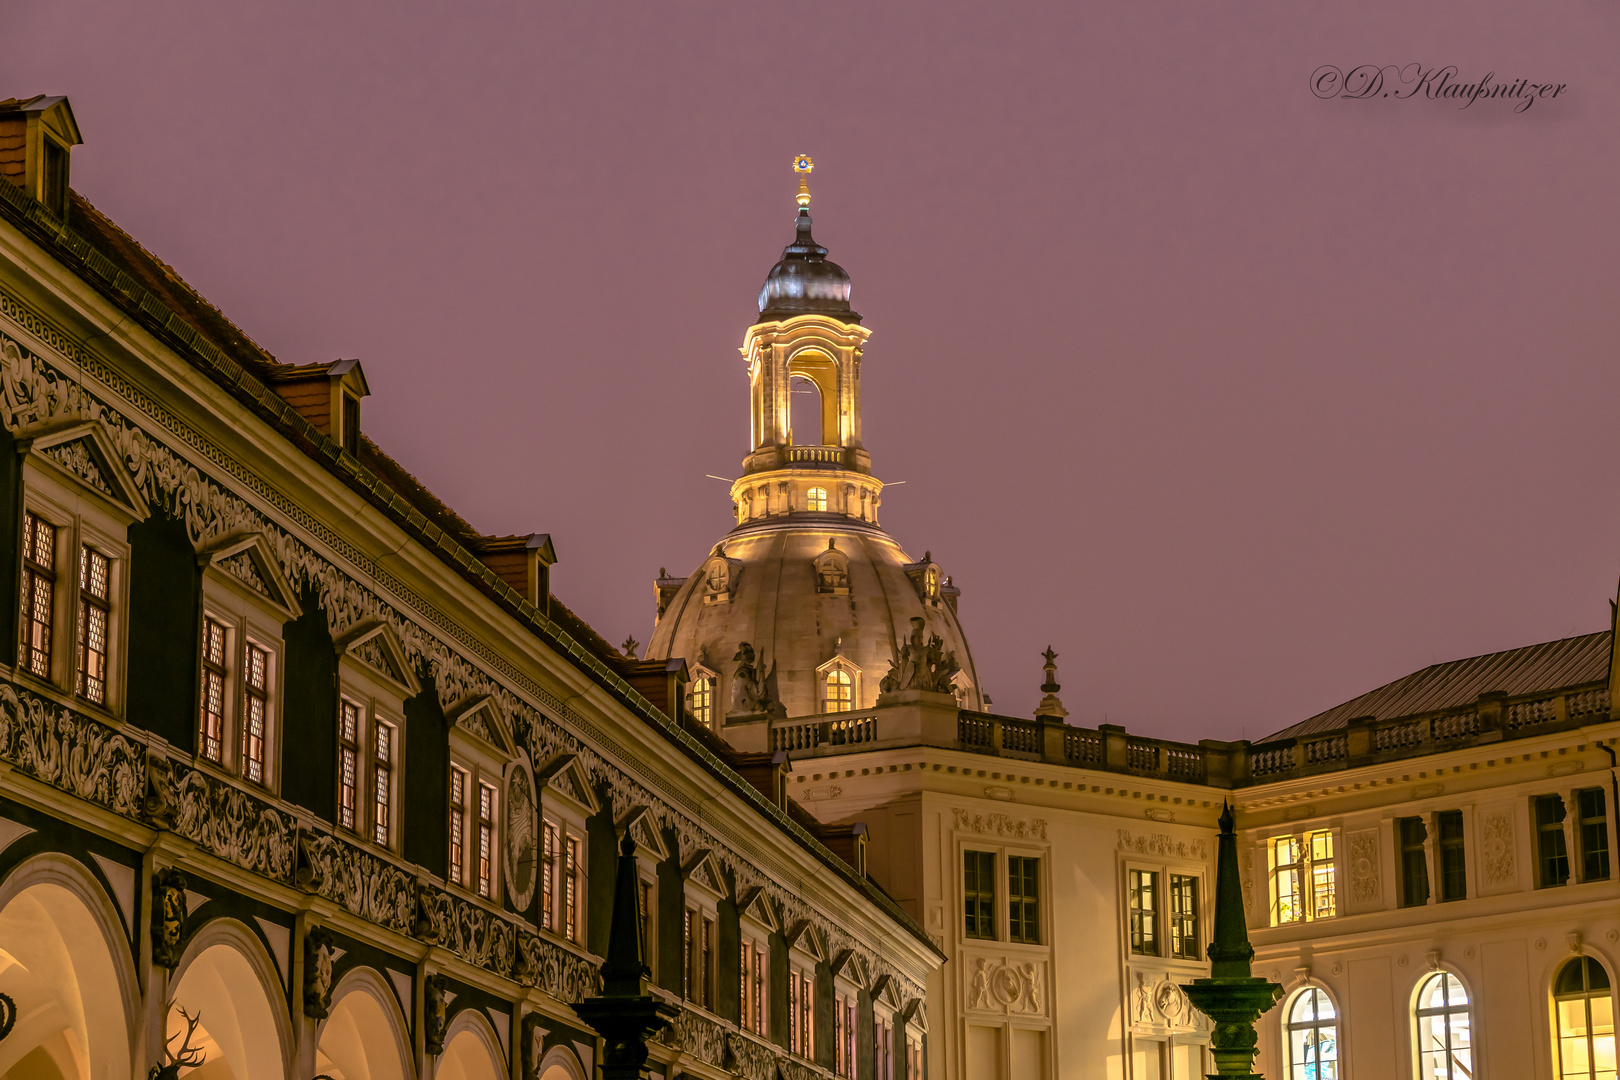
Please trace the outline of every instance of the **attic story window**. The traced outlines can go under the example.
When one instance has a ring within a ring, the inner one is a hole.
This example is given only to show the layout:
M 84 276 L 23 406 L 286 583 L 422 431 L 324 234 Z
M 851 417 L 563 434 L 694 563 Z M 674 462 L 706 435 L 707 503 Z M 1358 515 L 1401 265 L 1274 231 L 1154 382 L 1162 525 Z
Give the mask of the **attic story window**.
M 819 512 L 825 512 L 828 508 L 828 497 L 826 489 L 821 487 L 811 487 L 807 493 L 807 510 Z
M 358 456 L 360 441 L 360 402 L 358 397 L 346 392 L 341 395 L 342 403 L 341 430 L 341 443 L 344 450 L 351 455 Z
M 43 139 L 43 170 L 42 199 L 47 208 L 59 218 L 65 218 L 67 213 L 69 184 L 68 175 L 69 151 L 48 137 Z

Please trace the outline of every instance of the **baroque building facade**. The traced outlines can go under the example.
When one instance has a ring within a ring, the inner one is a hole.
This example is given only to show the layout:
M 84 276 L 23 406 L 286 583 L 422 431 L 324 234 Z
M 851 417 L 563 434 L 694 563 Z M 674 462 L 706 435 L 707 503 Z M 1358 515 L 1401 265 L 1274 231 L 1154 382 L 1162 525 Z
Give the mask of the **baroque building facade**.
M 684 718 L 685 665 L 622 656 L 552 595 L 549 536 L 483 536 L 430 494 L 362 432 L 362 404 L 372 390 L 357 360 L 290 366 L 271 357 L 70 186 L 71 151 L 81 138 L 66 98 L 0 101 L 0 445 L 0 652 L 0 1076 L 17 1080 L 264 1079 L 587 1080 L 599 1067 L 603 1045 L 572 1007 L 598 991 L 622 844 L 634 842 L 638 937 L 655 996 L 677 1016 L 652 1047 L 652 1076 L 695 1078 L 877 1076 L 884 1039 L 922 1055 L 927 979 L 942 957 L 924 930 L 860 871 L 860 831 L 821 823 L 784 798 L 786 769 L 769 754 L 740 752 Z
M 1217 821 L 1225 803 L 1236 809 L 1244 908 L 1260 974 L 1283 987 L 1281 999 L 1261 1020 L 1258 1068 L 1275 1080 L 1475 1080 L 1615 1080 L 1613 991 L 1620 954 L 1620 888 L 1615 873 L 1616 739 L 1614 630 L 1427 668 L 1256 743 L 1182 743 L 1066 724 L 1052 649 L 1033 718 L 990 712 L 958 614 L 960 592 L 928 553 L 914 560 L 878 523 L 882 491 L 863 440 L 859 381 L 869 330 L 852 306 L 850 277 L 812 237 L 807 184 L 801 183 L 794 239 L 768 275 L 743 346 L 752 432 L 727 531 L 686 577 L 659 572 L 648 657 L 688 667 L 687 720 L 744 752 L 777 754 L 789 769 L 788 796 L 817 818 L 857 834 L 868 873 L 928 934 L 947 960 L 929 975 L 925 1055 L 896 1063 L 893 1075 L 978 1080 L 1186 1080 L 1212 1072 L 1209 1022 L 1190 1005 L 1182 984 L 1209 974 Z

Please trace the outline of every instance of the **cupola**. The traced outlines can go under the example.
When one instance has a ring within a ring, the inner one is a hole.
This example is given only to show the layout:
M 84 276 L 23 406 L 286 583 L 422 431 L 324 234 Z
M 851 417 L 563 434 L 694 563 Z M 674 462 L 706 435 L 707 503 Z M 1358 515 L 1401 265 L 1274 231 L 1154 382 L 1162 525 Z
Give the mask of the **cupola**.
M 66 219 L 68 203 L 70 150 L 82 140 L 67 97 L 41 95 L 25 99 L 10 98 L 0 102 L 0 175 L 38 201 L 59 218 Z
M 808 176 L 814 166 L 808 155 L 799 155 L 793 166 L 800 177 L 795 239 L 784 250 L 781 258 L 768 274 L 758 298 L 759 322 L 784 319 L 803 314 L 824 314 L 845 322 L 860 323 L 861 316 L 850 308 L 851 281 L 847 271 L 827 258 L 828 250 L 813 239 L 809 203 Z

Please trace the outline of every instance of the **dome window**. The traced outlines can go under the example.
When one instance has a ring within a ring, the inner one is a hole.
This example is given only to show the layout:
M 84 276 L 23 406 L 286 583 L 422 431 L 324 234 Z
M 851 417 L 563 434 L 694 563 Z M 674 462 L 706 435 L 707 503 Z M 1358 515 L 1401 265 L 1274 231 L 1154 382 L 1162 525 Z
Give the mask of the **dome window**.
M 817 669 L 817 683 L 819 691 L 821 711 L 826 714 L 847 712 L 860 707 L 860 669 L 842 655 L 838 655 Z
M 812 487 L 807 491 L 806 509 L 810 511 L 826 512 L 828 508 L 828 498 L 827 489 L 820 487 Z
M 717 674 L 700 664 L 695 664 L 691 666 L 692 679 L 688 695 L 689 714 L 695 723 L 703 727 L 712 729 L 715 725 L 715 711 L 719 682 Z
M 849 560 L 845 553 L 837 549 L 835 539 L 829 539 L 829 547 L 814 559 L 817 593 L 832 595 L 849 595 Z
M 907 564 L 904 570 L 912 581 L 921 599 L 930 606 L 938 606 L 944 594 L 953 591 L 938 565 L 932 561 L 931 552 L 926 552 L 919 562 Z

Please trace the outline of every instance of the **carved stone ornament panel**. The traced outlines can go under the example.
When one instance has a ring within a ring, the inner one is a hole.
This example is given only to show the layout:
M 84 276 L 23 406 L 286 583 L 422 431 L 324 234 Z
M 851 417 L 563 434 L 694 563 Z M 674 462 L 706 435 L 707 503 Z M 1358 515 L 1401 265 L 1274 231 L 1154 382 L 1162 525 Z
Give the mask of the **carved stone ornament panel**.
M 1505 811 L 1493 810 L 1482 815 L 1481 832 L 1481 849 L 1483 857 L 1484 881 L 1489 885 L 1508 885 L 1516 880 L 1514 829 L 1512 818 Z
M 536 811 L 533 784 L 526 769 L 519 763 L 509 767 L 506 804 L 507 818 L 506 843 L 507 870 L 505 881 L 508 897 L 513 907 L 519 911 L 527 911 L 533 899 L 537 878 L 537 846 L 535 816 Z
M 1043 841 L 1047 839 L 1048 822 L 1043 819 L 1024 819 L 1000 812 L 984 813 L 955 808 L 953 812 L 957 829 L 985 835 L 990 835 L 1021 840 L 1034 840 Z
M 969 957 L 966 1008 L 971 1011 L 991 1012 L 1003 1015 L 1047 1016 L 1047 962 L 1043 960 L 1008 959 L 1002 956 Z
M 1188 840 L 1176 838 L 1164 833 L 1141 834 L 1122 829 L 1118 831 L 1118 850 L 1132 853 L 1200 860 L 1208 860 L 1208 847 L 1205 839 Z
M 122 465 L 132 490 L 144 496 L 151 510 L 181 521 L 198 549 L 227 536 L 257 532 L 294 595 L 313 595 L 335 639 L 367 621 L 386 624 L 409 668 L 429 674 L 445 709 L 482 694 L 494 699 L 533 769 L 572 753 L 592 787 L 609 793 L 617 807 L 655 806 L 661 826 L 681 837 L 682 855 L 701 848 L 713 849 L 739 885 L 760 885 L 775 901 L 811 916 L 834 950 L 851 949 L 866 959 L 874 979 L 886 974 L 902 983 L 911 997 L 925 990 L 883 961 L 876 951 L 810 909 L 792 890 L 767 877 L 698 820 L 699 807 L 671 791 L 655 790 L 656 774 L 635 776 L 601 756 L 577 731 L 608 747 L 615 740 L 500 656 L 477 633 L 440 611 L 399 578 L 158 402 L 107 363 L 4 291 L 0 291 L 0 316 L 69 360 L 59 367 L 0 332 L 0 424 L 19 436 L 70 420 L 100 422 L 113 449 L 104 465 Z M 104 724 L 7 687 L 0 689 L 0 757 L 28 775 L 134 819 L 176 827 L 221 858 L 329 897 L 353 913 L 408 934 L 419 919 L 414 875 L 329 835 L 292 833 L 288 816 L 207 776 L 178 768 L 171 779 L 161 758 L 149 770 L 147 748 Z M 441 928 L 465 955 L 500 958 L 501 943 L 480 939 L 471 917 Z M 1021 838 L 1044 839 L 1046 822 L 1017 822 L 991 814 L 979 828 Z M 133 407 L 129 417 L 96 396 L 79 379 L 93 380 Z M 254 503 L 213 478 L 215 474 L 254 494 Z M 572 730 L 535 704 L 571 721 Z M 515 945 L 503 948 L 510 971 Z
M 1167 1033 L 1198 1033 L 1207 1029 L 1207 1020 L 1192 1005 L 1177 981 L 1185 981 L 1187 976 L 1177 976 L 1163 970 L 1134 967 L 1127 972 L 1130 1023 L 1133 1031 L 1144 1034 L 1161 1035 Z
M 1374 830 L 1351 833 L 1348 840 L 1350 889 L 1352 903 L 1359 905 L 1372 905 L 1377 903 L 1381 896 L 1379 834 Z

